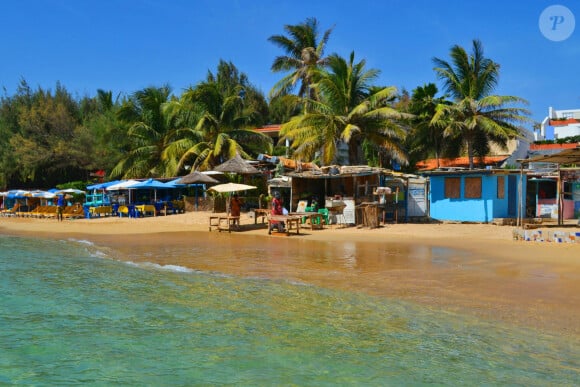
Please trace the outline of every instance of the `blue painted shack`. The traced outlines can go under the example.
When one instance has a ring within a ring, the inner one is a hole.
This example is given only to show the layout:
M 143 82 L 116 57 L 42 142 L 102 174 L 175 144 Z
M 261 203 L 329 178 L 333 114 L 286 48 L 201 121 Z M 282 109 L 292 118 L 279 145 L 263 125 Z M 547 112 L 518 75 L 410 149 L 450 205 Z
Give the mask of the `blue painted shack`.
M 495 218 L 518 218 L 518 205 L 521 210 L 525 206 L 526 176 L 521 176 L 519 171 L 515 170 L 491 169 L 483 170 L 453 170 L 424 172 L 429 178 L 429 208 L 430 218 L 438 220 L 481 222 L 485 223 L 490 222 Z

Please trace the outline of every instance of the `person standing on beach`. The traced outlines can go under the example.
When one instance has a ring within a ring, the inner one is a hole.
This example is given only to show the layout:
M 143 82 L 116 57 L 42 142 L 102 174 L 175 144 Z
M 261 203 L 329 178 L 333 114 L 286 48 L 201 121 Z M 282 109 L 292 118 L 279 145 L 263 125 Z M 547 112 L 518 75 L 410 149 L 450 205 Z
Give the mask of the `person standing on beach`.
M 64 197 L 63 195 L 59 195 L 57 201 L 57 219 L 58 221 L 62 221 L 63 219 L 64 201 Z
M 241 212 L 241 209 L 242 201 L 238 196 L 238 194 L 234 194 L 231 199 L 230 202 L 230 215 L 234 217 L 239 217 Z M 235 220 L 233 221 L 234 223 L 233 224 L 237 225 L 239 221 Z
M 274 215 L 283 215 L 283 204 L 280 193 L 277 190 L 275 193 L 274 191 L 274 196 L 272 202 L 271 214 Z M 275 222 L 270 226 L 272 231 L 275 227 L 278 229 L 278 232 L 283 232 L 285 226 L 284 222 Z

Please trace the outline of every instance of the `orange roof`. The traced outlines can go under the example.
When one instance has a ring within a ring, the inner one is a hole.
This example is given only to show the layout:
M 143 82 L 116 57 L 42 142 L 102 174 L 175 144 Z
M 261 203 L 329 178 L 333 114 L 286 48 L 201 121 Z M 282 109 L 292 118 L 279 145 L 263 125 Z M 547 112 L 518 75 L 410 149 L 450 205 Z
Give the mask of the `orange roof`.
M 441 168 L 456 167 L 469 168 L 469 157 L 459 157 L 457 158 L 439 158 L 439 167 Z M 507 159 L 509 157 L 504 155 L 505 156 L 486 156 L 482 158 L 478 157 L 474 158 L 474 165 L 481 166 L 483 162 L 483 166 L 495 165 Z M 437 169 L 437 159 L 426 159 L 428 160 L 423 160 L 416 163 L 416 168 L 424 171 L 433 170 Z
M 281 125 L 280 124 L 277 124 L 273 125 L 267 125 L 260 128 L 256 128 L 255 130 L 259 132 L 266 133 L 277 133 L 280 131 L 281 127 Z
M 572 118 L 568 118 L 570 119 L 555 119 L 557 120 L 551 119 L 549 121 L 549 125 L 552 126 L 565 126 L 571 124 L 576 124 L 580 123 L 580 120 Z
M 566 143 L 564 144 L 530 144 L 530 150 L 555 150 L 562 149 L 560 150 L 568 149 L 572 149 L 577 147 L 579 145 L 576 143 Z

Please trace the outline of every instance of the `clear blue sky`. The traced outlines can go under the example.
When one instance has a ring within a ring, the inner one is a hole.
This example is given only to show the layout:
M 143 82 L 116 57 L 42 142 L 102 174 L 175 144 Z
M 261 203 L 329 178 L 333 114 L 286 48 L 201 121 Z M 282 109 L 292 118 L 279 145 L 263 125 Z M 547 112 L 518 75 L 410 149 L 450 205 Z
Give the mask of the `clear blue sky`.
M 325 52 L 346 56 L 354 49 L 357 59 L 365 59 L 369 68 L 379 69 L 382 73 L 377 83 L 411 90 L 420 85 L 436 81 L 432 60 L 433 56 L 448 60 L 450 46 L 458 44 L 470 50 L 473 38 L 482 40 L 486 56 L 501 64 L 500 82 L 496 94 L 520 96 L 528 100 L 533 119 L 540 121 L 545 117 L 549 106 L 559 109 L 580 108 L 580 2 L 571 0 L 515 2 L 507 0 L 471 1 L 391 0 L 325 1 L 307 0 L 279 1 L 245 0 L 92 0 L 20 0 L 3 2 L 0 12 L 0 84 L 10 96 L 14 94 L 20 79 L 24 78 L 31 86 L 54 89 L 57 80 L 76 96 L 94 95 L 98 88 L 128 94 L 148 86 L 171 85 L 175 94 L 202 80 L 210 69 L 214 72 L 220 59 L 231 61 L 258 87 L 266 94 L 281 75 L 270 72 L 273 59 L 283 53 L 266 39 L 270 36 L 283 33 L 283 25 L 300 23 L 308 17 L 317 17 L 323 30 L 335 26 Z M 543 9 L 556 4 L 567 6 L 576 18 L 576 29 L 568 39 L 557 43 L 548 39 L 540 32 L 538 20 Z

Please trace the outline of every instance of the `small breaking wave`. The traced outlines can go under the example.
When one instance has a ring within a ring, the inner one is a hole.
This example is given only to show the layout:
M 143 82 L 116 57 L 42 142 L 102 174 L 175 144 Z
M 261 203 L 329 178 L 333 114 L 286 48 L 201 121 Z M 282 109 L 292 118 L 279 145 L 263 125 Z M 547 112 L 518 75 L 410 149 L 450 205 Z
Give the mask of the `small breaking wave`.
M 92 242 L 87 240 L 81 239 L 69 238 L 68 241 L 71 242 L 82 244 L 90 246 L 94 246 L 96 245 Z
M 139 262 L 127 261 L 126 264 L 140 268 L 151 269 L 181 273 L 197 273 L 200 271 L 189 268 L 177 265 L 161 265 L 156 263 L 146 262 Z

